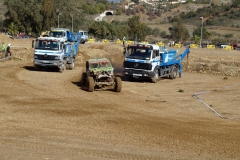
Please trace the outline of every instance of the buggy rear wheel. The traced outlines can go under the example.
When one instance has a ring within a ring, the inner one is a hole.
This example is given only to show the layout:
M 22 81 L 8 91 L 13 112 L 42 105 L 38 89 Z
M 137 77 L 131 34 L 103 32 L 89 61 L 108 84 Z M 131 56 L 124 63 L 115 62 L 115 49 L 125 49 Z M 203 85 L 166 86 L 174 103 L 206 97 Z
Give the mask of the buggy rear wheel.
M 114 91 L 117 92 L 121 92 L 122 86 L 122 82 L 120 77 L 116 77 L 115 80 Z
M 87 81 L 88 81 L 87 77 L 87 73 L 85 72 L 83 72 L 80 80 L 80 86 L 82 87 L 86 87 L 87 85 Z

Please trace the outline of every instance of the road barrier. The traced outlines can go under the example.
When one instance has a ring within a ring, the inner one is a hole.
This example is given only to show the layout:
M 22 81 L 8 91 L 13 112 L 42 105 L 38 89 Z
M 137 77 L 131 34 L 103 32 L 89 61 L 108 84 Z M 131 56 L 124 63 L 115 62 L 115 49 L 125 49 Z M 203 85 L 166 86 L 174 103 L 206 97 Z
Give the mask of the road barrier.
M 89 37 L 88 42 L 91 43 L 95 42 L 95 39 L 91 38 L 90 39 Z
M 130 44 L 134 44 L 134 41 L 132 41 L 128 40 L 127 42 L 128 46 Z
M 228 46 L 230 45 L 226 46 L 223 48 L 226 50 L 233 50 L 233 46 Z
M 107 39 L 102 39 L 102 43 L 108 43 L 111 42 Z
M 141 41 L 142 44 L 150 44 L 146 41 Z
M 158 47 L 163 47 L 164 45 L 164 43 L 162 42 L 157 42 L 156 45 L 160 46 Z
M 215 45 L 207 45 L 207 49 L 215 49 Z
M 117 41 L 116 39 L 116 44 L 123 44 L 123 41 L 119 39 Z
M 190 44 L 190 48 L 198 48 L 198 44 Z
M 174 47 L 177 48 L 181 48 L 183 46 L 181 44 L 177 43 L 175 43 Z

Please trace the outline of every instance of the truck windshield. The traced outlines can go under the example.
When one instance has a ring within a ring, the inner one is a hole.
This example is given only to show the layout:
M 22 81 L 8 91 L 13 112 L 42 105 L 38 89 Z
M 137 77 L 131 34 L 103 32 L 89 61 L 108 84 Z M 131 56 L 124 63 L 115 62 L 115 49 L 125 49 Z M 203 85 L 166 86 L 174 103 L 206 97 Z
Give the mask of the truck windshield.
M 151 57 L 151 50 L 147 49 L 132 49 L 128 50 L 129 55 L 125 58 L 138 59 L 149 60 Z
M 36 40 L 35 49 L 48 50 L 58 50 L 59 48 L 59 43 L 55 41 L 51 41 L 41 40 Z
M 59 31 L 51 31 L 49 36 L 52 37 L 64 37 L 65 36 L 63 32 Z

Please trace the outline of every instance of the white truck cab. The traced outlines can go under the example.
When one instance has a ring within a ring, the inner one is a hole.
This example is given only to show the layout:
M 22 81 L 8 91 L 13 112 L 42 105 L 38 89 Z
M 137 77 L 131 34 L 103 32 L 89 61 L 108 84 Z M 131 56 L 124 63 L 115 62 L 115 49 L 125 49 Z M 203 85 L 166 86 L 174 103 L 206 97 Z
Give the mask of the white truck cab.
M 67 42 L 66 41 L 68 40 L 68 36 L 70 32 L 71 31 L 67 28 L 55 28 L 51 29 L 49 36 L 50 37 L 60 38 L 64 40 L 63 41 Z
M 89 36 L 88 35 L 88 31 L 83 30 L 79 30 L 79 32 L 81 35 L 81 42 L 79 43 L 83 44 L 88 41 Z

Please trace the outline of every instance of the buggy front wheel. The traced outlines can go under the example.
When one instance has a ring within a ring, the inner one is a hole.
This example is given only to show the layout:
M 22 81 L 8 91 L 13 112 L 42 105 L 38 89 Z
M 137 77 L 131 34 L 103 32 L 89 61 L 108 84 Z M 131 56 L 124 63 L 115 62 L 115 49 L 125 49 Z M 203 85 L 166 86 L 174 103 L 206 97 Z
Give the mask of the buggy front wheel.
M 87 89 L 89 92 L 93 92 L 94 90 L 94 81 L 93 77 L 88 77 L 87 85 Z

